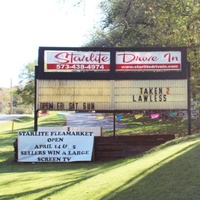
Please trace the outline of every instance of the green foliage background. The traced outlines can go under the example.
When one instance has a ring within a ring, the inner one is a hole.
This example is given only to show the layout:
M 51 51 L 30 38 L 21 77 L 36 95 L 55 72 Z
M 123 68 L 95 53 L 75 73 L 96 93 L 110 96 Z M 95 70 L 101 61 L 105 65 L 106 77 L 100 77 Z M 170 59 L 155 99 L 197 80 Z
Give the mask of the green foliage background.
M 158 0 L 109 0 L 111 1 L 103 0 L 100 5 L 103 17 L 100 26 L 96 28 L 90 40 L 85 46 L 106 47 L 145 47 L 149 46 L 158 47 L 187 47 L 188 56 L 188 60 L 191 64 L 192 99 L 198 98 L 200 79 L 198 75 L 200 71 L 199 63 L 200 53 L 200 0 L 167 0 L 169 1 Z

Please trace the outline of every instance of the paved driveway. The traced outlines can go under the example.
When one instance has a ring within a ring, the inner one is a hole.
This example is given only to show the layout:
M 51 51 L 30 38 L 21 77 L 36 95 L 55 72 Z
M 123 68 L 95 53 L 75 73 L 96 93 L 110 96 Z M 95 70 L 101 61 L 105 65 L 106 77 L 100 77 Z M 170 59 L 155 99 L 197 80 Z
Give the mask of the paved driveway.
M 20 114 L 13 115 L 7 115 L 3 114 L 5 115 L 0 115 L 0 124 L 8 121 L 11 121 L 18 118 L 23 117 L 28 115 L 18 115 Z
M 65 116 L 67 120 L 67 126 L 76 127 L 102 127 L 104 130 L 113 129 L 113 119 L 112 115 L 111 117 L 105 114 L 95 113 L 76 113 L 70 112 L 68 113 L 64 113 Z M 116 120 L 116 125 L 115 123 L 116 129 L 126 127 L 126 125 L 121 122 Z

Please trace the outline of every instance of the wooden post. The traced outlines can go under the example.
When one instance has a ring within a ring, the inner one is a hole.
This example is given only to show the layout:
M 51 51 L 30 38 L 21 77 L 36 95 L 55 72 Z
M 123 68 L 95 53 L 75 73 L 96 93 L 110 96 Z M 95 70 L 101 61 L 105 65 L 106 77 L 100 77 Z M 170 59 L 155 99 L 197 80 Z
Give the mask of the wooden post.
M 10 114 L 13 114 L 13 100 L 12 87 L 12 78 L 10 81 Z
M 12 132 L 13 134 L 14 126 L 14 119 L 12 122 Z
M 197 129 L 200 129 L 200 108 L 198 108 L 198 115 L 196 121 L 196 125 Z

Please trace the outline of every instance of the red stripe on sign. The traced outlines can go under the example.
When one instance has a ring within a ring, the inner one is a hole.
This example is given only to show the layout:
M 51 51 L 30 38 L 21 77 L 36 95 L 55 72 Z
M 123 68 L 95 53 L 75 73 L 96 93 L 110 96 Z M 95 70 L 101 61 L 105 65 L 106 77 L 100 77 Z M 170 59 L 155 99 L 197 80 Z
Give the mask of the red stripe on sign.
M 47 64 L 46 67 L 46 71 L 55 71 L 53 70 L 60 71 L 73 71 L 71 70 L 76 71 L 109 71 L 110 69 L 110 64 Z

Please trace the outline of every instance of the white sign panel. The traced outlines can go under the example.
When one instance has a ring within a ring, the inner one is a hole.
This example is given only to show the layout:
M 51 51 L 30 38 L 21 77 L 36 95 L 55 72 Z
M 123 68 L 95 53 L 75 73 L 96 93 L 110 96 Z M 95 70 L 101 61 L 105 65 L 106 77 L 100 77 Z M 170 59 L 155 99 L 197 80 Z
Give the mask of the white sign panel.
M 117 52 L 116 55 L 116 71 L 175 71 L 180 71 L 181 69 L 181 52 L 179 51 L 166 51 L 158 52 L 160 51 L 156 52 Z
M 85 161 L 91 161 L 94 142 L 94 137 L 93 132 L 75 131 L 40 131 L 36 132 L 18 132 L 18 162 L 64 162 Z
M 48 130 L 53 131 L 75 131 L 75 132 L 77 131 L 92 132 L 93 132 L 93 135 L 96 136 L 102 136 L 102 127 L 87 127 L 81 126 L 83 127 L 78 127 L 62 126 L 64 127 L 59 127 L 59 130 L 58 129 L 58 127 L 48 127 Z M 39 125 L 38 130 L 39 131 L 47 131 L 47 127 L 40 127 Z
M 86 111 L 91 110 L 111 110 L 111 106 L 112 92 L 111 94 L 112 81 L 93 81 L 71 80 L 39 80 L 37 84 L 37 98 L 38 96 L 37 103 L 37 109 L 58 110 L 81 110 Z
M 45 53 L 45 72 L 70 72 L 91 71 L 110 71 L 110 52 L 103 52 L 97 51 L 99 52 L 85 51 L 50 51 L 46 50 Z
M 132 81 L 116 81 L 114 86 L 115 90 L 114 104 L 116 110 L 146 110 L 177 109 L 187 109 L 188 104 L 187 99 L 187 93 L 188 95 L 187 86 L 187 80 L 153 80 L 139 81 L 141 80 L 136 81 L 130 80 Z
M 93 132 L 94 136 L 102 136 L 102 128 L 100 127 L 68 127 L 68 130 L 73 131 L 86 131 L 89 132 L 87 131 Z
M 56 80 L 39 80 L 38 82 L 37 109 L 58 110 L 80 110 L 84 111 L 103 110 L 138 110 L 145 109 L 143 110 L 164 109 L 187 109 L 188 104 L 187 101 L 188 94 L 187 87 L 187 79 L 182 79 L 180 80 L 128 80 L 92 81 L 76 80 L 78 81 L 70 80 L 66 81 L 64 80 L 60 81 Z

